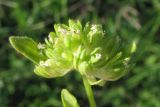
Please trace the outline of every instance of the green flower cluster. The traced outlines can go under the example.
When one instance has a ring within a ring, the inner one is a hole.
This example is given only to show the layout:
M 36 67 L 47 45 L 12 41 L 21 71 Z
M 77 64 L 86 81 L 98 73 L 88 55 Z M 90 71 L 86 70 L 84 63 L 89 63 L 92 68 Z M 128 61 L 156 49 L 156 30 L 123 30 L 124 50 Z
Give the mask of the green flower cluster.
M 131 55 L 135 51 L 136 47 L 135 42 L 127 43 L 123 41 L 117 36 L 110 36 L 106 34 L 103 30 L 101 25 L 87 23 L 83 28 L 82 24 L 78 21 L 69 20 L 69 25 L 61 24 L 54 24 L 55 32 L 50 32 L 48 39 L 45 39 L 45 43 L 43 44 L 40 43 L 38 44 L 29 38 L 24 40 L 33 45 L 31 47 L 23 46 L 16 46 L 17 42 L 24 37 L 11 37 L 10 39 L 12 46 L 21 53 L 26 56 L 33 61 L 37 63 L 34 72 L 38 75 L 49 78 L 59 77 L 63 76 L 69 72 L 74 70 L 80 72 L 81 75 L 86 77 L 88 81 L 91 85 L 100 84 L 104 83 L 106 81 L 111 81 L 116 80 L 123 76 L 128 70 L 132 64 L 130 64 Z M 34 52 L 29 52 L 29 56 L 26 50 L 32 51 L 32 48 Z M 17 45 L 21 45 L 20 43 Z M 20 48 L 23 47 L 23 49 Z

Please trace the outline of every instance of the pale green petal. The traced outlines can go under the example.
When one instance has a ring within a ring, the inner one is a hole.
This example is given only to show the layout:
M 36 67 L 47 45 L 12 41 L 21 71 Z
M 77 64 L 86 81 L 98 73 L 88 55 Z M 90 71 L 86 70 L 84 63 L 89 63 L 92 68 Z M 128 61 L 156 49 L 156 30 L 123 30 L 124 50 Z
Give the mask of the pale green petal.
M 80 33 L 82 30 L 82 26 L 79 20 L 76 21 L 71 19 L 70 18 L 69 23 L 70 30 L 75 30 L 75 33 Z
M 107 70 L 103 69 L 96 69 L 92 71 L 88 72 L 87 73 L 87 74 L 95 77 L 101 79 L 108 81 L 114 81 L 118 79 L 124 75 L 125 73 L 126 75 L 127 69 L 123 68 L 116 68 L 118 69 L 114 68 L 116 69 L 107 69 L 109 70 L 105 69 Z
M 64 76 L 66 74 L 71 71 L 71 67 L 70 64 L 66 63 L 63 63 L 55 61 L 53 59 L 49 59 L 46 61 L 40 61 L 39 65 L 37 65 L 34 71 L 37 75 L 42 76 L 48 78 L 52 78 Z

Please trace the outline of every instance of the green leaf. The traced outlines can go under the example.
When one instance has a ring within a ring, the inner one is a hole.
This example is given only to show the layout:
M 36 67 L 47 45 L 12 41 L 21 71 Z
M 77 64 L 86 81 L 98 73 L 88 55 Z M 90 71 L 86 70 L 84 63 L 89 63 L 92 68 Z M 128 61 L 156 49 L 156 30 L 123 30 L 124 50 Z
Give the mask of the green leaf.
M 61 97 L 63 105 L 63 107 L 79 107 L 79 104 L 78 104 L 76 99 L 68 90 L 64 89 L 61 91 Z
M 30 38 L 26 37 L 21 37 L 11 36 L 9 39 L 10 42 L 13 48 L 15 48 L 15 50 L 16 50 L 23 55 L 35 63 L 38 64 L 39 60 L 40 62 L 40 57 L 38 48 L 37 46 L 38 44 Z

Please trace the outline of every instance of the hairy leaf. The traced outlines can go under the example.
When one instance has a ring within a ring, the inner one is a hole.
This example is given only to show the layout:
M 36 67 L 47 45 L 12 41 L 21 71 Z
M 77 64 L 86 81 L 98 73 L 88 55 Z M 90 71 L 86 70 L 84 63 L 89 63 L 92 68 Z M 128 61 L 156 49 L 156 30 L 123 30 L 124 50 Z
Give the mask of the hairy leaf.
M 61 91 L 61 97 L 63 105 L 63 107 L 79 107 L 79 104 L 78 104 L 76 99 L 68 90 L 64 89 Z
M 28 37 L 19 37 L 11 36 L 9 39 L 9 40 L 11 44 L 18 52 L 22 54 L 26 57 L 32 61 L 37 64 L 40 60 L 40 57 L 37 45 L 38 45 L 37 43 L 30 38 Z

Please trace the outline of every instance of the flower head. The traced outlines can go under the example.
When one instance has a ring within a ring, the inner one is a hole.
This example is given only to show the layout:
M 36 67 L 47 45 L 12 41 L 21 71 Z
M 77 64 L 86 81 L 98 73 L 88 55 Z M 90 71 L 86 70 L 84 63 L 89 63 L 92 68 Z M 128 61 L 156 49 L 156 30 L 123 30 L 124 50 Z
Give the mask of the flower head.
M 37 56 L 39 56 L 37 62 L 34 72 L 39 75 L 44 77 L 51 78 L 59 77 L 64 75 L 71 71 L 73 69 L 80 72 L 81 75 L 86 76 L 88 80 L 91 85 L 98 84 L 100 84 L 106 81 L 111 81 L 116 80 L 123 76 L 127 72 L 131 65 L 130 63 L 131 55 L 135 50 L 135 42 L 130 43 L 126 44 L 127 43 L 123 41 L 117 36 L 113 36 L 105 34 L 103 30 L 101 25 L 97 25 L 97 24 L 92 25 L 88 23 L 83 27 L 82 26 L 80 22 L 78 21 L 69 20 L 69 24 L 68 26 L 63 24 L 55 24 L 54 27 L 55 28 L 55 32 L 51 32 L 48 37 L 48 39 L 45 39 L 45 43 L 41 43 L 37 44 L 37 47 L 38 51 L 36 51 Z M 14 46 L 14 44 L 11 39 L 11 42 Z M 19 50 L 21 49 L 16 49 Z

